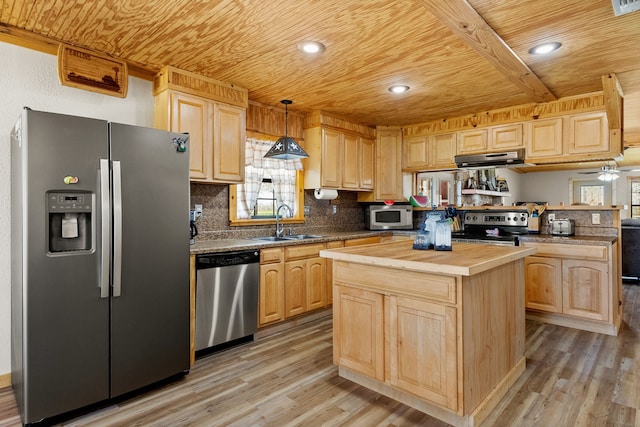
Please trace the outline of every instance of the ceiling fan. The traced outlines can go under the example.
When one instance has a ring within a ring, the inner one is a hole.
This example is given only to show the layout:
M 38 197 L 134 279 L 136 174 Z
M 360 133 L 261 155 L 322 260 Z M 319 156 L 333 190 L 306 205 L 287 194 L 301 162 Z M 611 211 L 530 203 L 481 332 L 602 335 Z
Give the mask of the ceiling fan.
M 598 179 L 602 181 L 613 181 L 619 178 L 619 174 L 624 171 L 614 166 L 604 165 L 597 171 L 593 171 L 577 172 L 580 174 L 599 174 Z

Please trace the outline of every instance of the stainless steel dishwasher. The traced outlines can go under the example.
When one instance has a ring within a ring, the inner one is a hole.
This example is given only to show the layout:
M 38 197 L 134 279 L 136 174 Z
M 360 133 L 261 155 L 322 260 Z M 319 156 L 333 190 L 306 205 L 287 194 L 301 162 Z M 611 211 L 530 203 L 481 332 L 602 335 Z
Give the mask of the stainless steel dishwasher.
M 259 276 L 259 251 L 255 250 L 196 255 L 196 297 L 195 350 L 198 351 L 243 338 L 251 338 L 257 329 Z

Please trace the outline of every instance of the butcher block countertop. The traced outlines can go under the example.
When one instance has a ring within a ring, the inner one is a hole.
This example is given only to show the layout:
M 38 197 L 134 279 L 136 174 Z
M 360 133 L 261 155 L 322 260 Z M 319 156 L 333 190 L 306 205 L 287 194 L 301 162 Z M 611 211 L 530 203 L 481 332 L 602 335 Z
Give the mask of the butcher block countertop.
M 453 242 L 452 251 L 414 250 L 412 241 L 398 241 L 386 243 L 320 251 L 320 256 L 337 260 L 384 267 L 396 268 L 443 275 L 452 275 L 471 276 L 536 253 L 536 248 L 513 246 L 484 245 Z

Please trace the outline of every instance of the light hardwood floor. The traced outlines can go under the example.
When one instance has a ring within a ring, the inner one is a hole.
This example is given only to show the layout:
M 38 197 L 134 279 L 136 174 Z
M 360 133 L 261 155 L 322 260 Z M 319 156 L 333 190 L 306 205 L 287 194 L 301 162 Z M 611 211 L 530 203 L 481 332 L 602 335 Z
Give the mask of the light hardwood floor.
M 130 399 L 64 422 L 65 426 L 239 426 L 442 426 L 446 424 L 339 377 L 331 359 L 331 319 L 327 318 L 198 360 L 188 376 L 183 379 Z M 527 369 L 483 425 L 498 426 L 640 426 L 640 286 L 624 285 L 624 324 L 618 337 L 614 337 L 528 321 L 526 347 Z M 20 422 L 10 388 L 0 389 L 0 426 L 19 426 Z

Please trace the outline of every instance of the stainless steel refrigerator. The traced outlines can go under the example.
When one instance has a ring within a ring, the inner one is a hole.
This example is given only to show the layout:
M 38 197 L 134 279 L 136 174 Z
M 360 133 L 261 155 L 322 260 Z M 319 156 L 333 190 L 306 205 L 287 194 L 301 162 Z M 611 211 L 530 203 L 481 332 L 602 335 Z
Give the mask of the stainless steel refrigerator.
M 12 225 L 12 383 L 23 423 L 31 423 L 121 395 L 161 380 L 187 372 L 189 368 L 189 159 L 186 150 L 187 135 L 87 118 L 35 111 L 25 108 L 11 133 Z

